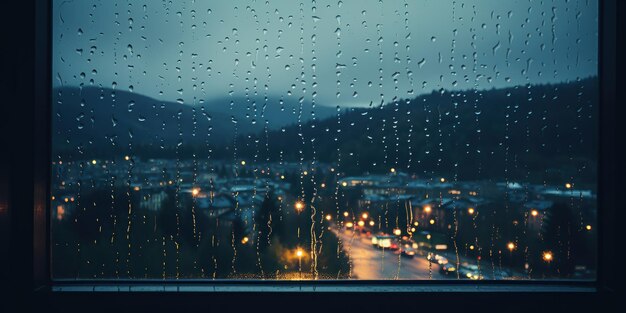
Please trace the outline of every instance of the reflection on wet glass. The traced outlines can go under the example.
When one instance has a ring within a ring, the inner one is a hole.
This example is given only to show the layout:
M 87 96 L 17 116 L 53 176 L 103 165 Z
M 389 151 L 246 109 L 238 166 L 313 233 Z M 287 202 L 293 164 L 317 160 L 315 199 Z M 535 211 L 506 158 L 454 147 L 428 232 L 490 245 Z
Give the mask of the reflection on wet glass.
M 235 3 L 229 1 L 157 3 L 150 1 L 54 1 L 53 35 L 53 151 L 51 203 L 52 272 L 54 278 L 89 279 L 162 278 L 321 280 L 349 279 L 372 280 L 481 280 L 594 279 L 596 275 L 597 211 L 597 1 L 542 2 L 460 1 L 300 1 L 276 0 Z

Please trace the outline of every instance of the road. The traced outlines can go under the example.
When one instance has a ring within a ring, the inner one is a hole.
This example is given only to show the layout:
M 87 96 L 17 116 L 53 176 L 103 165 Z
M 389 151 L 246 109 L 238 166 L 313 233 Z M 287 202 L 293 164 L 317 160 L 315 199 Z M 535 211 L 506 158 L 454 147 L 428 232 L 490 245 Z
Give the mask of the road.
M 371 239 L 350 230 L 346 231 L 333 228 L 332 231 L 341 241 L 345 252 L 350 258 L 352 275 L 352 279 L 375 280 L 404 279 L 422 280 L 433 279 L 443 279 L 447 278 L 438 272 L 439 266 L 435 263 L 431 263 L 424 257 L 417 255 L 413 258 L 404 257 L 397 255 L 390 251 L 385 251 L 374 248 L 371 243 Z
M 438 280 L 453 279 L 459 279 L 455 273 L 451 275 L 444 275 L 439 272 L 439 265 L 428 261 L 423 255 L 416 254 L 414 258 L 403 257 L 390 251 L 378 249 L 372 246 L 371 240 L 364 235 L 351 230 L 337 229 L 333 226 L 331 230 L 342 242 L 343 250 L 349 257 L 351 265 L 351 276 L 353 279 L 372 280 L 388 280 L 392 279 L 409 280 L 423 280 L 434 279 Z M 523 274 L 514 272 L 513 277 L 504 277 L 497 274 L 494 276 L 493 271 L 483 270 L 482 273 L 485 279 L 523 279 Z M 466 262 L 473 263 L 468 258 L 460 257 L 460 262 Z M 444 254 L 452 262 L 454 262 L 452 256 Z

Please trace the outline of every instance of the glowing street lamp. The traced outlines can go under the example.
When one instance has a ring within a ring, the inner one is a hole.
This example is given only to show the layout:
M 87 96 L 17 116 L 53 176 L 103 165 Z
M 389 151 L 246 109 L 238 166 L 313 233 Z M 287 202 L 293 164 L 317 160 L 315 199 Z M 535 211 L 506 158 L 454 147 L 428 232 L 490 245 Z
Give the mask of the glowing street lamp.
M 586 227 L 585 227 L 587 231 L 591 231 L 592 230 L 592 226 L 590 225 L 586 225 Z
M 331 221 L 332 220 L 332 216 L 329 214 L 328 213 L 325 217 L 325 218 L 327 221 Z
M 375 224 L 376 223 L 372 220 L 373 221 L 369 221 L 369 226 L 372 226 L 372 228 Z
M 348 186 L 347 185 L 347 181 L 346 183 L 345 181 L 340 184 L 344 187 Z
M 362 220 L 361 220 L 357 222 L 358 226 L 363 227 L 365 224 L 366 223 Z
M 246 236 L 244 237 L 243 237 L 241 241 L 243 243 L 241 244 L 246 244 L 249 240 L 250 239 Z
M 304 254 L 303 250 L 300 248 L 298 248 L 296 252 L 296 256 L 299 258 L 303 258 L 302 257 Z
M 516 245 L 512 242 L 510 242 L 507 244 L 507 248 L 512 252 L 516 247 Z
M 344 217 L 348 217 L 349 215 L 350 214 L 346 211 L 344 211 L 343 214 Z
M 401 230 L 399 228 L 395 228 L 393 231 L 394 235 L 399 236 L 401 235 Z
M 200 192 L 200 188 L 196 188 L 198 187 L 192 189 L 192 194 L 194 197 L 198 196 Z
M 243 160 L 239 163 L 243 166 L 247 165 L 246 164 L 246 161 L 244 160 Z
M 537 217 L 539 213 L 536 209 L 532 209 L 534 210 L 531 210 L 531 214 L 533 217 Z
M 363 213 L 362 216 L 363 219 L 367 219 L 369 215 L 367 214 L 369 213 Z
M 296 211 L 301 212 L 304 208 L 305 206 L 303 202 L 301 201 L 296 201 L 295 206 L 294 204 Z
M 396 172 L 395 168 L 391 168 L 390 171 L 391 173 L 395 173 Z
M 430 213 L 432 211 L 432 207 L 430 205 L 426 205 L 424 208 L 424 210 L 426 213 Z
M 432 225 L 436 224 L 435 223 L 435 220 L 434 219 L 430 219 L 429 223 Z
M 570 183 L 566 183 L 565 186 L 567 189 L 571 189 L 572 188 L 572 184 Z
M 441 177 L 443 178 L 440 178 L 440 182 L 443 183 L 446 181 L 445 178 Z
M 471 207 L 469 209 L 468 207 L 468 212 L 471 216 L 472 215 L 475 213 L 475 209 Z
M 549 263 L 553 260 L 553 256 L 552 252 L 548 251 L 544 251 L 546 252 L 543 252 L 543 260 Z

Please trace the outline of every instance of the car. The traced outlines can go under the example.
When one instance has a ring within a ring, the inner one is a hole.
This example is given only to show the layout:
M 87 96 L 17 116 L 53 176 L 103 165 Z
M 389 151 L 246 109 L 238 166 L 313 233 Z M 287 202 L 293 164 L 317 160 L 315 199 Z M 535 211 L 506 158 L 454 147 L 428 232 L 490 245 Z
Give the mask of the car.
M 450 263 L 446 263 L 448 264 L 444 264 L 439 267 L 439 271 L 443 274 L 448 275 L 448 274 L 455 273 L 457 269 L 456 270 L 456 266 Z
M 463 278 L 475 280 L 480 280 L 484 279 L 484 276 L 480 274 L 480 272 L 478 267 L 479 266 L 466 263 L 465 263 L 460 266 L 458 271 L 461 278 Z
M 406 247 L 399 250 L 401 250 L 401 254 L 403 257 L 412 258 L 414 257 L 416 253 L 415 249 L 414 249 L 410 247 L 406 248 Z
M 387 248 L 392 251 L 396 251 L 400 249 L 400 244 L 396 239 L 392 239 L 391 241 L 391 245 Z
M 373 246 L 380 249 L 391 249 L 393 243 L 394 237 L 395 236 L 383 235 L 375 235 L 377 236 L 372 236 L 372 240 L 371 241 Z M 396 250 L 397 248 L 397 243 L 396 245 Z
M 436 263 L 440 265 L 446 264 L 449 262 L 448 259 L 440 255 L 430 252 L 429 252 L 426 257 L 427 259 L 428 260 L 434 263 Z

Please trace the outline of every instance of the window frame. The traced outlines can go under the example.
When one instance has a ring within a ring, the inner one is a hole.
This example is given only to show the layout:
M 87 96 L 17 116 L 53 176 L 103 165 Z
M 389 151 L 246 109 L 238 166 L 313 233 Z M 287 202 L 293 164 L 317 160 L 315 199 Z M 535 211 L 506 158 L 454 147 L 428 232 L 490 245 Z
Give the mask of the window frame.
M 101 291 L 132 291 L 108 293 L 103 297 L 137 304 L 146 299 L 161 303 L 175 297 L 190 299 L 193 304 L 206 301 L 208 292 L 215 291 L 217 295 L 208 298 L 220 302 L 238 298 L 228 295 L 233 291 L 246 294 L 256 299 L 262 294 L 271 294 L 270 299 L 290 302 L 309 298 L 311 294 L 331 292 L 330 296 L 313 296 L 319 299 L 344 297 L 366 299 L 370 298 L 395 299 L 402 303 L 408 302 L 408 296 L 432 305 L 439 299 L 451 299 L 475 297 L 475 291 L 479 291 L 478 299 L 490 299 L 489 295 L 506 293 L 501 299 L 525 299 L 517 297 L 533 293 L 531 299 L 553 299 L 550 295 L 557 292 L 574 303 L 613 294 L 617 284 L 616 275 L 609 269 L 616 269 L 615 241 L 617 195 L 620 175 L 615 169 L 619 166 L 617 158 L 617 130 L 622 128 L 617 122 L 618 110 L 625 111 L 616 105 L 616 59 L 617 0 L 599 0 L 599 69 L 600 93 L 599 98 L 598 205 L 598 261 L 597 280 L 592 282 L 572 281 L 480 281 L 308 281 L 286 282 L 276 281 L 146 280 L 52 281 L 50 265 L 50 175 L 52 99 L 50 89 L 52 81 L 52 6 L 49 0 L 16 3 L 23 12 L 34 12 L 34 25 L 28 25 L 36 40 L 17 36 L 17 41 L 34 47 L 33 51 L 17 51 L 23 60 L 34 58 L 34 70 L 24 75 L 27 83 L 13 91 L 26 95 L 28 105 L 15 105 L 11 115 L 21 117 L 8 122 L 22 134 L 8 143 L 26 147 L 15 152 L 9 163 L 12 169 L 20 169 L 20 175 L 12 173 L 9 178 L 9 203 L 11 223 L 11 252 L 16 255 L 12 258 L 10 284 L 23 295 L 39 297 L 58 304 L 66 299 L 81 299 L 77 303 L 91 299 Z M 156 291 L 136 298 L 129 296 L 134 291 Z M 285 297 L 281 295 L 294 291 L 304 294 Z M 184 296 L 170 296 L 187 291 Z M 461 301 L 456 304 L 460 309 L 464 307 Z M 26 19 L 21 25 L 33 21 Z M 578 297 L 581 293 L 587 296 Z

